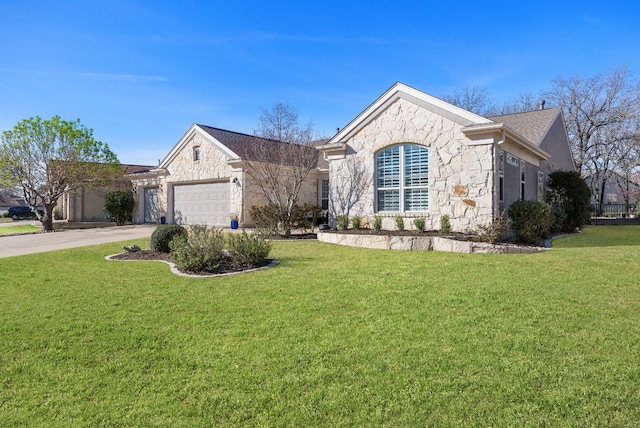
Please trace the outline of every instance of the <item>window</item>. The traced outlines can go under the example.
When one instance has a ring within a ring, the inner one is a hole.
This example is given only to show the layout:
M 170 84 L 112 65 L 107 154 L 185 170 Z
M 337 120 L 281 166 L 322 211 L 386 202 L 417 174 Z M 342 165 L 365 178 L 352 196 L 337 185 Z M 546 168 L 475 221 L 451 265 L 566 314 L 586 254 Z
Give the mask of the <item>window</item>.
M 617 194 L 613 193 L 607 193 L 606 196 L 607 203 L 611 204 L 612 203 L 617 203 Z
M 328 210 L 329 206 L 329 180 L 324 178 L 321 182 L 321 209 L 324 210 Z
M 195 161 L 199 161 L 201 158 L 201 150 L 199 146 L 193 148 L 193 160 Z
M 524 161 L 520 161 L 520 184 L 521 182 L 520 191 L 520 199 L 523 200 L 525 199 L 526 176 L 526 166 Z
M 376 169 L 377 211 L 427 211 L 429 194 L 428 187 L 428 148 L 418 145 L 405 144 L 390 147 L 376 154 Z
M 499 201 L 502 202 L 504 201 L 504 178 L 505 156 L 505 152 L 501 150 L 498 151 L 499 159 L 498 169 L 499 181 Z
M 544 174 L 542 171 L 538 171 L 538 201 L 543 201 L 544 199 Z

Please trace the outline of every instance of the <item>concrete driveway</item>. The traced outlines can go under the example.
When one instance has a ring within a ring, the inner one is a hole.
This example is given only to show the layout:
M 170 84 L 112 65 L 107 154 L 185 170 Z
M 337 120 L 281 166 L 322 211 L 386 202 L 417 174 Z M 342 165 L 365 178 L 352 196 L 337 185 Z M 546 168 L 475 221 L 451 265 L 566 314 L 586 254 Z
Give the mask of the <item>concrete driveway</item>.
M 0 236 L 0 258 L 71 248 L 149 237 L 157 225 L 127 225 L 129 226 L 66 230 L 54 232 L 11 236 Z

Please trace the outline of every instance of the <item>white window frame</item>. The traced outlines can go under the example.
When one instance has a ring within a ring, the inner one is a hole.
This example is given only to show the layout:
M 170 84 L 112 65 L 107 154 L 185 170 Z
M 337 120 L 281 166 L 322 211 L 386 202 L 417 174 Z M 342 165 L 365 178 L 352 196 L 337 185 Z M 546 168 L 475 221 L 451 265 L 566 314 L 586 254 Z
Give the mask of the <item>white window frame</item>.
M 201 150 L 200 146 L 194 146 L 192 149 L 193 161 L 196 162 L 200 161 L 201 159 Z
M 320 182 L 320 206 L 323 211 L 324 211 L 328 210 L 329 206 L 329 194 L 330 190 L 329 185 L 329 179 L 321 179 Z M 325 206 L 325 201 L 326 203 L 326 209 Z
M 498 156 L 499 160 L 498 163 L 498 171 L 499 181 L 498 185 L 499 187 L 498 191 L 499 195 L 499 202 L 504 202 L 504 180 L 505 158 L 505 152 L 502 150 L 498 150 Z
M 524 200 L 525 198 L 526 182 L 526 163 L 522 160 L 520 160 L 520 200 Z
M 375 173 L 375 212 L 399 212 L 406 213 L 429 212 L 429 152 L 427 147 L 421 145 L 409 143 L 388 146 L 374 155 Z M 398 155 L 397 163 L 391 158 L 392 162 L 387 168 L 391 170 L 397 170 L 397 174 L 389 175 L 386 180 L 397 181 L 397 185 L 386 185 L 380 186 L 381 181 L 385 181 L 384 177 L 380 177 L 380 163 L 379 158 L 383 153 L 397 149 Z M 412 185 L 407 183 L 407 168 L 412 165 L 407 163 L 407 156 L 412 155 L 407 150 L 417 148 L 418 152 L 416 155 L 417 159 L 426 158 L 426 166 L 422 163 L 415 163 L 415 170 L 411 172 L 410 176 L 418 180 L 426 180 L 426 183 L 421 183 L 417 185 Z M 381 209 L 380 204 L 380 193 L 385 191 L 392 192 L 397 192 L 398 204 L 397 209 Z M 407 204 L 410 203 L 407 192 L 414 191 L 425 194 L 422 198 L 418 196 L 416 199 L 417 205 L 421 205 L 419 209 L 407 209 Z

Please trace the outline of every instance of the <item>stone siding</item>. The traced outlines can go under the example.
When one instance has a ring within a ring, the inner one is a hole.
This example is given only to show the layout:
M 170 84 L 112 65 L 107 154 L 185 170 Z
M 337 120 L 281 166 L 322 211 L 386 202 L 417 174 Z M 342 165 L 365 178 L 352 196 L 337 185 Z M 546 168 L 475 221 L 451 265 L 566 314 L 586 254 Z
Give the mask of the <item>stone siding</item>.
M 436 236 L 403 236 L 367 234 L 350 234 L 330 232 L 318 232 L 318 241 L 339 245 L 363 248 L 414 251 L 427 251 L 431 250 L 445 252 L 472 253 L 512 254 L 541 252 L 546 248 L 513 245 L 509 244 L 491 244 L 483 242 L 465 241 Z
M 486 224 L 492 220 L 494 191 L 493 174 L 493 144 L 469 145 L 469 141 L 461 131 L 462 125 L 400 97 L 347 141 L 347 152 L 345 158 L 330 161 L 331 191 L 334 216 L 348 213 L 351 218 L 355 215 L 368 218 L 367 222 L 372 223 L 375 212 L 375 154 L 386 147 L 398 144 L 418 144 L 429 148 L 429 211 L 422 213 L 404 213 L 405 223 L 410 228 L 414 217 L 426 217 L 426 229 L 439 230 L 441 215 L 450 216 L 452 231 L 474 231 L 478 224 Z M 399 213 L 379 213 L 383 218 L 383 229 L 395 229 L 394 216 Z M 356 173 L 364 178 L 357 184 L 346 185 Z M 344 193 L 360 193 L 346 203 Z M 340 206 L 335 205 L 337 199 L 341 201 Z

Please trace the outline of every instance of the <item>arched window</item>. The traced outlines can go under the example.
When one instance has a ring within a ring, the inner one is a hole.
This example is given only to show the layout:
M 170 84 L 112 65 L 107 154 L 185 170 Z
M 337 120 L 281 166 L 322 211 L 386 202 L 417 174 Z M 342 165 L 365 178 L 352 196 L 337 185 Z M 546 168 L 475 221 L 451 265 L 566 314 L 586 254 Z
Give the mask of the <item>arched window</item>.
M 389 147 L 375 155 L 376 173 L 376 197 L 377 211 L 406 212 L 423 212 L 428 210 L 429 191 L 428 186 L 428 148 L 413 144 L 404 144 Z

